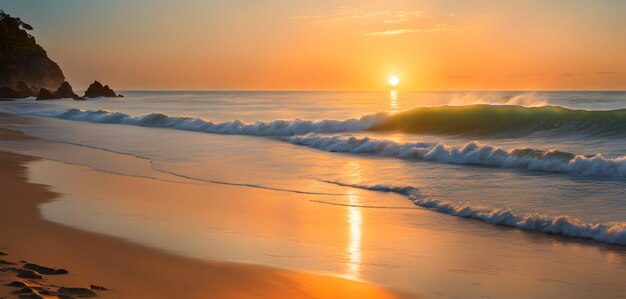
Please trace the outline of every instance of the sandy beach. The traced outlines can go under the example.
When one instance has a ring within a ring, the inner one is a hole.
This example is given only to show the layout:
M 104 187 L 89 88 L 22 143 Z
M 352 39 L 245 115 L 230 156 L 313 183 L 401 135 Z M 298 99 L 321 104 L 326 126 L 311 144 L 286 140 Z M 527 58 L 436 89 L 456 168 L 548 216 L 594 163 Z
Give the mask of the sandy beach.
M 626 55 L 626 1 L 400 1 L 183 1 L 52 1 L 4 1 L 0 8 L 0 299 L 149 298 L 289 298 L 577 299 L 626 297 Z
M 0 246 L 7 255 L 0 258 L 12 262 L 27 261 L 41 265 L 70 270 L 68 275 L 44 275 L 43 280 L 32 280 L 50 287 L 53 292 L 60 286 L 88 288 L 92 285 L 102 286 L 110 290 L 96 292 L 99 297 L 108 298 L 223 298 L 397 298 L 401 296 L 376 286 L 335 277 L 306 273 L 302 273 L 234 263 L 208 262 L 176 256 L 107 236 L 90 233 L 47 221 L 41 218 L 38 206 L 54 199 L 57 195 L 47 186 L 29 183 L 24 165 L 37 159 L 0 151 L 0 161 L 4 175 L 0 183 L 0 225 L 2 229 Z M 13 272 L 0 272 L 0 296 L 12 298 L 17 289 L 5 285 L 16 279 Z M 0 135 L 3 140 L 25 137 L 16 131 L 2 130 Z

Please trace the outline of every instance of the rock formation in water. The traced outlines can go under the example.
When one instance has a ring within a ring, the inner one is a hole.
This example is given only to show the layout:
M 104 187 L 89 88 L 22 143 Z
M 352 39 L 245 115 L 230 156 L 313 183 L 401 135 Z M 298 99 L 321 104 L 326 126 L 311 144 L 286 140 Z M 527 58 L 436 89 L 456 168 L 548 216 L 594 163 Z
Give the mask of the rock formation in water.
M 41 88 L 39 91 L 36 99 L 39 100 L 45 100 L 58 99 L 52 92 L 45 88 Z
M 6 87 L 18 92 L 19 97 L 24 97 L 24 92 L 17 86 L 20 81 L 26 86 L 34 87 L 37 89 L 44 88 L 53 90 L 60 86 L 65 79 L 64 75 L 59 66 L 47 56 L 46 52 L 41 46 L 37 44 L 34 37 L 26 31 L 34 29 L 19 18 L 13 17 L 1 10 L 0 11 L 0 87 Z
M 73 92 L 71 85 L 66 81 L 64 81 L 55 93 L 56 96 L 60 98 L 66 98 L 79 99 L 79 96 Z
M 37 96 L 37 100 L 49 100 L 54 99 L 71 98 L 77 100 L 84 100 L 84 98 L 81 98 L 73 92 L 71 85 L 65 80 L 58 89 L 53 93 L 45 88 L 41 88 Z
M 100 82 L 96 81 L 93 82 L 88 88 L 85 93 L 84 97 L 90 98 L 103 97 L 118 97 L 118 95 L 107 85 L 103 86 Z

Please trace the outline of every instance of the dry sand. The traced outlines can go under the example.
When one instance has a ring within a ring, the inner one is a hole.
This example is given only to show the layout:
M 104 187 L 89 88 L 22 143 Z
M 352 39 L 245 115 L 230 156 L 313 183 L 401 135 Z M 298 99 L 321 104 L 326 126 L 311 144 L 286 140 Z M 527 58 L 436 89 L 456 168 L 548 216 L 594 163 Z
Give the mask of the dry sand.
M 377 286 L 331 276 L 289 271 L 244 264 L 202 261 L 173 255 L 111 237 L 90 233 L 44 220 L 40 215 L 38 206 L 55 198 L 57 194 L 49 191 L 47 186 L 29 183 L 25 165 L 36 158 L 0 152 L 0 251 L 8 253 L 0 259 L 15 262 L 22 260 L 41 265 L 70 270 L 68 275 L 44 275 L 44 280 L 32 280 L 47 285 L 88 288 L 92 285 L 103 286 L 111 290 L 105 291 L 95 290 L 99 297 L 120 298 L 399 298 L 398 294 Z M 17 289 L 4 285 L 14 280 L 15 271 L 0 272 L 0 297 L 18 297 L 10 293 Z M 25 138 L 20 132 L 0 128 L 0 139 Z M 0 267 L 22 267 L 23 262 L 16 265 L 0 265 Z M 51 287 L 55 292 L 59 287 Z

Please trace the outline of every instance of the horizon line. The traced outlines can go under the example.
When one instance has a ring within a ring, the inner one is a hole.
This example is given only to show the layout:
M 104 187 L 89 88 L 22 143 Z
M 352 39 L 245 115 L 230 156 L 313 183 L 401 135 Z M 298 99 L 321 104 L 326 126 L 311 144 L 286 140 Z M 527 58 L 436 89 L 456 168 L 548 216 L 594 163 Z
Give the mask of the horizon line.
M 390 91 L 407 92 L 626 92 L 626 88 L 622 89 L 439 89 L 425 90 L 395 89 L 391 88 L 389 89 L 118 89 L 118 91 L 131 92 L 169 91 L 174 92 L 386 92 Z M 87 90 L 85 89 L 77 89 L 77 91 Z

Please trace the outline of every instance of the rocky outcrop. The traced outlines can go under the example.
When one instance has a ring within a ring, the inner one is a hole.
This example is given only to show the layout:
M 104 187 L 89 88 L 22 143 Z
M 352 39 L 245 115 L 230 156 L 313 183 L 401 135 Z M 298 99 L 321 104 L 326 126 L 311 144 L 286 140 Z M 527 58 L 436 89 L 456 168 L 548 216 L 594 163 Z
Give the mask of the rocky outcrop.
M 29 88 L 23 81 L 19 81 L 16 86 L 12 87 L 8 87 L 6 86 L 0 87 L 0 98 L 7 99 L 26 98 L 32 96 L 36 96 L 38 92 L 38 89 Z
M 58 99 L 55 95 L 55 94 L 48 90 L 44 88 L 41 88 L 38 93 L 36 100 L 45 100 Z
M 5 99 L 23 98 L 31 96 L 37 96 L 37 100 L 45 100 L 65 98 L 72 98 L 78 100 L 84 99 L 75 94 L 68 82 L 66 82 L 63 73 L 57 64 L 47 57 L 46 51 L 36 42 L 34 37 L 27 32 L 33 29 L 29 24 L 0 10 L 0 98 Z M 85 97 L 93 98 L 100 97 L 119 97 L 108 85 L 103 86 L 100 82 L 96 81 L 85 91 Z
M 85 93 L 84 97 L 88 98 L 105 97 L 118 97 L 118 95 L 107 85 L 103 86 L 100 82 L 96 81 L 93 82 L 88 88 Z
M 53 93 L 45 88 L 41 88 L 37 96 L 37 100 L 49 100 L 54 99 L 71 98 L 77 100 L 85 100 L 74 93 L 70 84 L 65 80 L 58 89 Z
M 73 92 L 71 85 L 66 81 L 64 81 L 55 93 L 56 96 L 60 98 L 66 98 L 79 99 L 79 96 Z
M 15 89 L 14 89 L 7 87 L 0 87 L 0 98 L 3 99 L 9 99 L 24 98 L 28 97 L 28 95 L 21 92 Z
M 0 9 L 0 86 L 9 87 L 16 90 L 16 86 L 20 81 L 29 86 L 39 88 L 46 88 L 51 90 L 57 88 L 65 79 L 64 75 L 58 65 L 48 57 L 46 52 L 41 46 L 37 44 L 34 37 L 27 32 L 33 29 L 31 26 L 25 23 L 19 18 L 10 16 Z
M 60 294 L 68 296 L 73 296 L 82 298 L 93 297 L 97 296 L 97 294 L 93 291 L 89 289 L 85 288 L 69 287 L 61 287 L 56 291 Z
M 57 275 L 66 274 L 70 273 L 67 270 L 63 269 L 58 269 L 50 267 L 42 266 L 37 264 L 31 263 L 25 263 L 22 267 L 22 268 L 38 272 L 39 274 L 50 275 Z
M 27 84 L 22 81 L 19 81 L 16 86 L 16 90 L 23 94 L 30 96 L 36 96 L 38 90 L 35 88 L 31 88 L 26 85 Z

